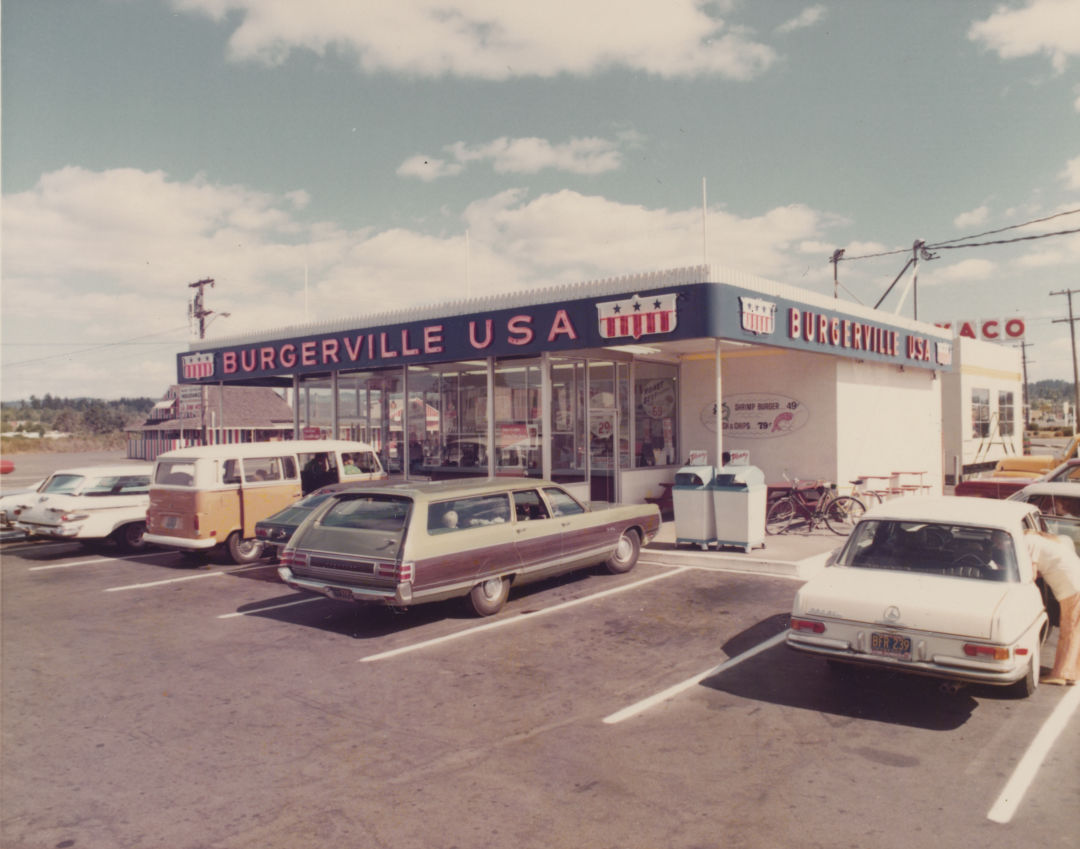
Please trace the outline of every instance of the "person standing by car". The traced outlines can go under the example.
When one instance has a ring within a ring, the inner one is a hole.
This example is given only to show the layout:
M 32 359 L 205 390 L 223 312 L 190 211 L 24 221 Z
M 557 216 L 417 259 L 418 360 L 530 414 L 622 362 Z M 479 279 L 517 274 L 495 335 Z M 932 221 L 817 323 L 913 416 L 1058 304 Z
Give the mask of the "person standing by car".
M 1054 663 L 1049 676 L 1041 678 L 1041 683 L 1074 685 L 1080 676 L 1080 560 L 1070 540 L 1044 532 L 1028 530 L 1025 535 L 1036 571 L 1043 576 L 1060 605 L 1059 635 Z

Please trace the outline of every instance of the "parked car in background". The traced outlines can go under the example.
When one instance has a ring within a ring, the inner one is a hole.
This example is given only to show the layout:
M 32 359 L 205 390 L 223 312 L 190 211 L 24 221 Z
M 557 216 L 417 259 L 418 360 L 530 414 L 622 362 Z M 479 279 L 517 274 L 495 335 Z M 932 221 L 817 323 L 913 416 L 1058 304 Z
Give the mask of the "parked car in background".
M 326 486 L 290 504 L 282 510 L 255 523 L 255 536 L 266 548 L 271 547 L 277 551 L 284 547 L 291 538 L 296 529 L 311 512 L 333 494 L 363 486 L 370 486 L 370 482 L 350 482 Z
M 90 541 L 112 539 L 125 551 L 134 551 L 145 547 L 146 512 L 149 502 L 150 477 L 153 469 L 152 464 L 119 464 L 111 466 L 85 467 L 60 470 L 49 476 L 39 488 L 16 499 L 15 526 L 29 536 L 68 540 Z
M 1066 481 L 1056 482 L 1039 482 L 1028 485 L 1010 497 L 1009 499 L 1037 506 L 1049 530 L 1053 533 L 1065 536 L 1071 539 L 1080 552 L 1080 480 L 1073 482 Z
M 794 601 L 787 643 L 791 648 L 825 657 L 835 669 L 854 663 L 937 677 L 953 681 L 1015 686 L 1021 694 L 1030 695 L 1038 685 L 1041 647 L 1050 626 L 1023 532 L 1046 528 L 1035 506 L 1018 502 L 932 496 L 901 498 L 870 508 L 833 561 L 799 590 Z
M 0 498 L 0 529 L 7 530 L 14 530 L 14 512 L 20 502 L 25 500 L 26 496 L 35 492 L 40 488 L 45 480 L 40 480 L 27 487 L 6 491 Z
M 1035 476 L 1029 472 L 1024 475 L 1000 476 L 996 474 L 985 477 L 965 480 L 956 485 L 954 495 L 1001 499 L 1005 499 L 1034 482 L 1051 481 L 1080 481 L 1080 459 L 1074 458 L 1064 462 L 1041 476 Z
M 336 492 L 310 512 L 293 534 L 280 556 L 279 576 L 291 588 L 318 592 L 335 599 L 382 604 L 397 607 L 467 596 L 478 615 L 492 615 L 502 608 L 513 586 L 603 562 L 614 573 L 628 572 L 636 564 L 641 546 L 652 540 L 661 525 L 656 505 L 621 505 L 591 510 L 554 483 L 516 478 L 491 478 L 434 482 L 403 482 Z
M 163 453 L 156 459 L 147 520 L 147 540 L 162 546 L 195 551 L 219 549 L 237 563 L 250 563 L 262 556 L 262 544 L 255 536 L 255 524 L 309 493 L 325 486 L 343 481 L 366 482 L 387 477 L 373 449 L 368 444 L 339 440 L 297 440 L 190 447 Z

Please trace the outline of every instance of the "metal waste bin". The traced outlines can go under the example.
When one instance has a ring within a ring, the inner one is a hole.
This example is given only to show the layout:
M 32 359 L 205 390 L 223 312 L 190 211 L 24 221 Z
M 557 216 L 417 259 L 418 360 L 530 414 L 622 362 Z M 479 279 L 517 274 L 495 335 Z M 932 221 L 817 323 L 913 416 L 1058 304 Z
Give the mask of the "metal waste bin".
M 767 489 L 762 470 L 753 465 L 728 465 L 721 467 L 709 488 L 714 512 L 715 533 L 718 546 L 738 546 L 748 552 L 755 547 L 763 547 L 765 543 L 765 528 Z
M 716 526 L 712 495 L 709 487 L 717 470 L 712 466 L 686 466 L 676 472 L 672 491 L 676 544 L 688 543 L 697 544 L 703 549 L 716 540 Z

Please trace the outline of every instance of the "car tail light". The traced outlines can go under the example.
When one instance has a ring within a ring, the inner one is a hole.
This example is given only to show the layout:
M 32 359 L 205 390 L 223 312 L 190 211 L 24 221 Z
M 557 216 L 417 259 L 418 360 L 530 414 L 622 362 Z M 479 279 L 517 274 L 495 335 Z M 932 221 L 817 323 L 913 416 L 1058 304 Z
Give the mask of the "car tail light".
M 412 561 L 400 564 L 380 563 L 375 564 L 375 574 L 379 577 L 392 579 L 398 583 L 412 582 L 414 573 Z
M 279 555 L 279 561 L 281 565 L 288 566 L 307 566 L 308 558 L 306 554 L 299 552 L 294 549 L 287 548 Z
M 964 644 L 963 649 L 966 656 L 973 657 L 983 657 L 996 660 L 1008 660 L 1011 654 L 1010 649 L 1006 647 L 976 644 Z
M 790 628 L 794 631 L 808 631 L 818 634 L 823 633 L 826 629 L 824 623 L 819 621 L 803 619 L 792 617 L 790 621 Z

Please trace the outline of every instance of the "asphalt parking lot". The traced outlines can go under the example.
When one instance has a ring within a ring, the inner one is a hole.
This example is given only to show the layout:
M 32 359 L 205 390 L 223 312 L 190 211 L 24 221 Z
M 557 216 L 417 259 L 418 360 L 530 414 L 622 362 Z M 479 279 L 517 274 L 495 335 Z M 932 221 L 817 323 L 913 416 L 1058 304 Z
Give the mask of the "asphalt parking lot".
M 945 694 L 931 681 L 868 672 L 839 680 L 818 660 L 793 653 L 780 643 L 799 576 L 740 569 L 655 551 L 626 576 L 591 570 L 517 591 L 499 616 L 481 620 L 453 601 L 397 613 L 298 594 L 278 583 L 272 563 L 246 568 L 196 561 L 166 551 L 119 558 L 112 549 L 49 543 L 7 543 L 2 551 L 2 845 L 14 849 L 45 847 L 583 847 L 964 846 L 1074 846 L 1080 795 L 1079 688 L 1043 688 L 1026 701 L 983 686 Z M 1047 752 L 1031 756 L 1055 729 L 1059 732 Z

